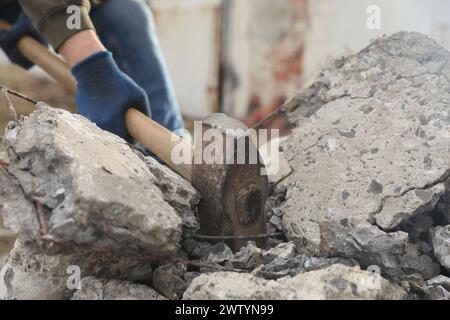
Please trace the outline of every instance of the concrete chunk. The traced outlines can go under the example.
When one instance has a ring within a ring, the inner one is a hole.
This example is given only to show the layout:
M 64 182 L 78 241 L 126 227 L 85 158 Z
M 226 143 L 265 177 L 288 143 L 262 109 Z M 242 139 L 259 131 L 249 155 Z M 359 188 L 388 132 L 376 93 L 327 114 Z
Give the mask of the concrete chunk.
M 195 208 L 199 203 L 201 198 L 200 194 L 195 190 L 189 182 L 166 166 L 161 165 L 158 161 L 150 157 L 146 157 L 145 159 L 150 169 L 156 179 L 153 182 L 161 191 L 166 202 L 167 202 L 175 209 L 182 219 L 183 226 L 192 231 L 196 231 L 200 228 L 199 223 Z
M 81 289 L 76 291 L 71 299 L 72 300 L 166 300 L 163 296 L 159 295 L 156 291 L 149 287 L 125 281 L 111 280 L 100 279 L 93 277 L 82 278 L 81 285 Z
M 430 286 L 441 286 L 445 288 L 446 290 L 450 291 L 450 278 L 441 275 L 439 276 L 434 278 L 428 281 L 427 284 Z
M 427 283 L 429 287 L 429 293 L 428 298 L 432 300 L 450 300 L 450 278 L 441 275 L 428 281 Z
M 377 274 L 363 271 L 358 268 L 352 268 L 337 264 L 328 268 L 300 274 L 292 278 L 288 277 L 275 281 L 264 280 L 248 274 L 232 273 L 217 273 L 202 275 L 195 279 L 184 294 L 184 299 L 189 300 L 223 299 L 228 300 L 253 300 L 260 299 L 264 300 L 277 299 L 302 300 L 328 300 L 339 299 L 343 300 L 364 299 L 376 299 L 397 300 L 406 298 L 406 292 L 398 286 L 389 282 Z
M 395 269 L 401 273 L 400 265 L 393 254 L 404 255 L 405 240 L 397 234 L 388 232 L 404 224 L 414 217 L 432 210 L 444 193 L 444 184 L 449 177 L 450 167 L 450 53 L 427 36 L 417 33 L 400 32 L 390 37 L 381 38 L 359 53 L 337 61 L 323 70 L 314 84 L 289 101 L 286 106 L 290 111 L 290 120 L 297 126 L 282 147 L 293 172 L 284 182 L 287 186 L 286 201 L 281 207 L 284 230 L 289 240 L 294 241 L 301 252 L 331 256 L 335 253 L 347 251 L 346 247 L 352 247 L 353 254 L 360 263 L 372 255 L 382 269 Z M 351 236 L 361 223 L 377 225 L 380 230 L 368 232 L 363 245 Z M 324 239 L 335 238 L 334 245 L 324 246 Z M 392 256 L 386 261 L 381 256 L 385 254 Z M 366 244 L 370 244 L 370 253 L 366 252 Z M 387 247 L 388 242 L 393 245 L 394 250 Z M 323 228 L 323 224 L 328 224 L 329 228 Z M 441 67 L 434 69 L 437 62 Z
M 183 300 L 272 300 L 276 300 L 283 299 L 284 295 L 281 291 L 281 287 L 277 282 L 265 280 L 246 273 L 218 272 L 219 273 L 203 274 L 193 280 L 191 284 L 185 292 L 183 296 Z
M 313 238 L 314 244 L 298 245 L 301 251 L 306 251 L 316 256 L 339 257 L 344 257 L 357 260 L 363 268 L 367 268 L 371 266 L 378 266 L 381 270 L 382 274 L 387 274 L 391 276 L 396 276 L 402 274 L 401 263 L 401 257 L 405 254 L 408 243 L 408 234 L 404 232 L 386 233 L 375 226 L 365 223 L 361 223 L 357 225 L 329 223 L 315 224 L 305 222 L 298 227 L 298 233 L 305 239 L 310 236 L 316 230 L 307 228 L 313 226 L 318 229 L 318 239 Z
M 94 276 L 132 281 L 145 279 L 143 270 L 147 270 L 151 281 L 151 269 L 148 264 L 127 258 L 81 250 L 71 254 L 61 254 L 50 256 L 40 253 L 38 248 L 31 244 L 27 244 L 18 240 L 0 272 L 0 299 L 39 300 L 58 300 L 70 298 L 82 277 Z
M 396 227 L 402 222 L 420 214 L 428 212 L 434 209 L 435 206 L 439 200 L 445 193 L 445 188 L 443 184 L 439 184 L 427 190 L 414 190 L 406 193 L 404 196 L 396 198 L 390 198 L 385 201 L 382 210 L 375 217 L 377 224 L 382 228 L 386 230 L 390 230 Z
M 190 227 L 195 227 L 195 217 L 192 208 L 199 198 L 194 189 L 184 187 L 172 179 L 172 184 L 160 178 L 167 175 L 158 163 L 151 162 L 150 168 L 138 153 L 131 149 L 125 141 L 114 135 L 100 129 L 83 117 L 40 104 L 37 110 L 17 127 L 10 127 L 2 141 L 3 148 L 6 152 L 9 166 L 0 168 L 0 205 L 6 225 L 17 235 L 42 245 L 44 240 L 53 244 L 55 249 L 71 250 L 75 247 L 88 247 L 93 250 L 106 251 L 129 255 L 142 254 L 159 256 L 172 254 L 176 252 L 180 238 L 183 221 Z M 36 209 L 37 205 L 43 206 L 44 226 Z M 160 188 L 163 184 L 167 192 L 165 196 Z
M 450 271 L 450 225 L 443 227 L 438 227 L 431 231 L 434 250 L 435 256 L 443 267 Z

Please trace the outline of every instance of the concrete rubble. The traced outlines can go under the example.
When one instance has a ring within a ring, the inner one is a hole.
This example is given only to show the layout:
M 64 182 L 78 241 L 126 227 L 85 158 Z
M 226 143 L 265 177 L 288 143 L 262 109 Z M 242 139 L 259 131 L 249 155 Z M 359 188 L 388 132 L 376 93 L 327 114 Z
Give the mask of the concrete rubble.
M 284 173 L 271 180 L 272 194 L 267 206 L 269 232 L 281 232 L 285 235 L 268 239 L 268 248 L 258 248 L 252 241 L 235 253 L 226 244 L 197 241 L 191 234 L 199 229 L 196 209 L 201 197 L 188 182 L 160 163 L 143 155 L 121 139 L 98 128 L 83 117 L 40 104 L 35 112 L 18 124 L 10 123 L 0 143 L 0 208 L 5 224 L 18 239 L 0 273 L 0 299 L 158 299 L 449 299 L 450 244 L 450 52 L 422 34 L 401 32 L 390 37 L 381 38 L 357 54 L 338 60 L 324 69 L 315 82 L 286 102 L 285 108 L 294 127 L 291 135 L 283 140 Z
M 114 280 L 104 280 L 93 277 L 87 277 L 82 279 L 81 284 L 81 289 L 76 291 L 70 300 L 165 300 L 165 298 L 149 287 L 144 285 L 135 284 L 131 282 Z
M 382 275 L 400 283 L 409 281 L 407 276 L 419 274 L 426 281 L 444 272 L 445 262 L 448 252 L 445 247 L 447 234 L 441 230 L 449 211 L 445 212 L 449 191 L 450 153 L 449 147 L 450 53 L 430 38 L 417 33 L 400 32 L 390 37 L 380 38 L 359 53 L 336 61 L 324 69 L 312 86 L 300 92 L 284 105 L 292 122 L 296 127 L 281 148 L 294 172 L 283 183 L 286 189 L 285 201 L 276 208 L 282 217 L 284 230 L 288 239 L 296 243 L 298 250 L 304 254 L 325 257 L 345 257 L 354 259 L 364 268 L 375 266 L 380 268 Z M 438 219 L 438 207 L 444 212 Z M 430 230 L 435 230 L 432 242 Z
M 427 282 L 429 291 L 429 299 L 436 300 L 450 300 L 450 278 L 444 276 L 440 276 L 430 280 Z
M 9 129 L 2 140 L 9 166 L 0 172 L 0 194 L 5 225 L 18 235 L 26 235 L 26 239 L 42 246 L 47 242 L 53 244 L 53 250 L 86 247 L 100 251 L 113 251 L 121 254 L 171 255 L 176 252 L 181 235 L 183 220 L 190 227 L 195 219 L 193 209 L 199 197 L 189 184 L 180 182 L 181 178 L 170 180 L 178 186 L 172 188 L 165 177 L 169 175 L 152 161 L 150 166 L 123 140 L 112 134 L 106 133 L 82 117 L 41 104 L 35 112 L 20 125 Z M 41 207 L 45 222 L 40 221 L 36 212 L 36 205 Z M 16 212 L 23 212 L 18 218 Z M 185 199 L 180 201 L 180 193 Z
M 450 271 L 450 225 L 443 227 L 437 227 L 432 231 L 432 240 L 434 249 L 434 253 L 436 257 L 443 267 Z
M 185 293 L 184 298 L 188 300 L 207 300 L 214 299 L 237 300 L 275 300 L 284 299 L 307 300 L 342 299 L 346 300 L 359 299 L 381 299 L 396 300 L 405 298 L 406 293 L 402 288 L 383 279 L 380 275 L 354 268 L 347 267 L 340 264 L 336 264 L 328 268 L 300 274 L 294 277 L 287 277 L 277 281 L 261 279 L 252 275 L 240 273 L 214 273 L 202 275 L 195 279 Z M 323 284 L 318 287 L 318 283 Z
M 161 266 L 154 270 L 153 275 L 153 285 L 156 290 L 169 299 L 178 300 L 176 299 L 181 299 L 184 291 L 186 290 L 187 284 L 184 279 L 184 274 L 188 272 L 184 266 L 169 265 Z
M 39 248 L 29 243 L 24 243 L 18 240 L 15 245 L 0 273 L 0 299 L 8 299 L 57 300 L 70 298 L 76 288 L 76 282 L 73 287 L 68 284 L 71 278 L 70 266 L 79 268 L 80 276 L 100 276 L 104 278 L 110 278 L 129 281 L 142 282 L 146 279 L 151 282 L 151 265 L 146 262 L 139 262 L 133 259 L 106 254 L 100 255 L 94 252 L 79 250 L 69 254 L 59 254 L 50 256 L 39 252 Z

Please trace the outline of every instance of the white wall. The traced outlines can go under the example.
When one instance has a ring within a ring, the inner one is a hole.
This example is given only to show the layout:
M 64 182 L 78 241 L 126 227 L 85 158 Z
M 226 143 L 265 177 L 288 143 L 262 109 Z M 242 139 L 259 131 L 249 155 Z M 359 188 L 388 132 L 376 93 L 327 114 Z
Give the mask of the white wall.
M 311 21 L 310 30 L 307 35 L 305 65 L 307 78 L 311 79 L 311 75 L 315 74 L 329 59 L 338 57 L 343 54 L 355 52 L 367 46 L 371 40 L 384 34 L 389 35 L 401 30 L 418 31 L 429 35 L 439 42 L 450 48 L 450 0 L 326 0 L 310 0 L 310 17 Z M 368 17 L 366 11 L 369 5 L 378 5 L 381 9 L 381 30 L 369 30 L 366 25 Z
M 201 118 L 217 110 L 219 86 L 220 49 L 221 0 L 149 0 L 154 13 L 157 30 L 163 51 L 167 61 L 180 105 L 183 114 L 193 118 Z
M 243 117 L 247 115 L 250 103 L 259 103 L 262 108 L 269 107 L 292 95 L 300 87 L 301 63 L 301 57 L 307 25 L 306 20 L 306 10 L 304 1 L 280 0 L 228 0 L 229 10 L 225 35 L 226 43 L 223 54 L 225 58 L 225 82 L 223 108 L 225 112 L 235 117 Z

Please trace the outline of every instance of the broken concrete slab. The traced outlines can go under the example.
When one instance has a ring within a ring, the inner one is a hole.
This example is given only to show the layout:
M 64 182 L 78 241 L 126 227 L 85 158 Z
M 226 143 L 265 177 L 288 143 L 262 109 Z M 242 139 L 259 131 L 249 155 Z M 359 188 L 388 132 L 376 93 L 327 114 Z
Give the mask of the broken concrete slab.
M 426 283 L 431 286 L 443 286 L 446 290 L 450 291 L 450 278 L 441 275 L 427 281 L 429 282 Z
M 269 263 L 278 258 L 279 259 L 284 259 L 284 260 L 292 258 L 296 255 L 296 247 L 294 243 L 292 242 L 288 242 L 286 243 L 282 243 L 273 248 L 272 248 L 265 252 L 263 254 L 264 263 Z
M 449 178 L 450 166 L 450 121 L 450 53 L 427 36 L 416 33 L 401 32 L 392 36 L 379 39 L 361 52 L 337 61 L 325 69 L 311 87 L 302 91 L 285 104 L 291 121 L 296 127 L 281 148 L 294 171 L 283 183 L 287 185 L 286 201 L 281 207 L 284 230 L 289 240 L 294 241 L 301 252 L 329 256 L 341 252 L 354 251 L 351 255 L 362 264 L 373 263 L 392 273 L 401 272 L 400 263 L 394 255 L 402 256 L 408 240 L 394 229 L 415 216 L 433 208 L 439 198 L 444 196 L 442 184 Z M 365 237 L 365 243 L 370 242 L 370 253 L 365 252 L 367 245 L 362 245 L 350 235 L 359 232 L 341 228 L 346 224 L 352 229 L 363 223 L 373 224 L 372 229 Z M 324 240 L 334 236 L 336 246 L 324 245 Z M 384 263 L 379 251 L 389 255 L 388 262 Z M 387 248 L 388 243 L 397 249 Z M 387 241 L 374 241 L 373 238 Z
M 449 202 L 445 200 L 441 200 L 436 206 L 435 214 L 436 216 L 436 220 L 438 220 L 440 225 L 446 225 L 450 224 L 450 204 Z
M 231 259 L 227 261 L 225 265 L 230 268 L 240 269 L 245 270 L 253 270 L 259 266 L 264 264 L 264 260 L 263 256 L 264 252 L 262 249 L 258 248 L 254 242 L 249 242 L 246 246 L 241 248 Z
M 433 278 L 439 275 L 441 271 L 441 267 L 439 263 L 435 262 L 433 258 L 426 254 L 421 253 L 417 246 L 409 244 L 406 250 L 406 252 L 401 258 L 401 267 L 403 271 L 407 274 L 419 274 L 424 280 L 428 280 Z
M 450 271 L 450 225 L 443 227 L 437 227 L 431 231 L 432 238 L 434 250 L 434 254 L 440 263 L 443 267 Z
M 202 275 L 196 278 L 185 292 L 184 299 L 189 300 L 205 300 L 214 299 L 237 300 L 252 300 L 259 299 L 263 300 L 280 299 L 298 300 L 357 299 L 376 299 L 397 300 L 406 298 L 406 293 L 402 288 L 383 279 L 380 275 L 360 270 L 359 268 L 352 268 L 337 264 L 325 269 L 302 273 L 293 278 L 289 277 L 274 281 L 265 280 L 248 274 L 234 273 L 215 273 Z
M 218 243 L 213 246 L 211 251 L 206 260 L 207 262 L 212 263 L 217 263 L 219 264 L 232 259 L 234 255 L 231 249 L 224 243 Z
M 186 270 L 180 270 L 181 266 L 169 265 L 165 265 L 157 268 L 153 273 L 153 285 L 154 289 L 164 296 L 169 299 L 176 300 L 181 299 L 182 296 L 187 287 L 186 282 L 182 278 L 186 272 Z
M 280 285 L 274 281 L 268 281 L 246 273 L 219 272 L 217 273 L 203 274 L 194 279 L 183 295 L 183 300 L 277 300 L 285 298 L 280 289 Z
M 0 299 L 11 300 L 58 300 L 70 298 L 71 291 L 67 286 L 68 275 L 67 271 L 70 265 L 72 265 L 71 256 L 56 256 L 50 257 L 36 253 L 36 249 L 17 242 L 15 247 L 10 254 L 6 263 L 2 268 L 0 274 Z
M 398 281 L 403 288 L 408 292 L 408 299 L 416 300 L 418 296 L 423 295 L 429 295 L 430 291 L 426 282 L 420 274 L 409 274 L 402 277 L 402 281 Z
M 386 233 L 382 231 L 377 227 L 366 223 L 361 223 L 357 225 L 352 225 L 347 221 L 341 221 L 338 225 L 332 222 L 320 224 L 319 228 L 318 251 L 315 252 L 317 256 L 340 257 L 344 257 L 357 260 L 363 269 L 375 266 L 380 268 L 383 275 L 396 276 L 403 273 L 401 266 L 401 257 L 405 254 L 408 243 L 408 234 L 404 232 Z
M 81 280 L 81 288 L 74 293 L 71 300 L 167 300 L 153 289 L 145 285 L 141 285 L 126 281 L 100 279 L 93 277 L 86 277 Z
M 441 275 L 428 281 L 427 283 L 429 287 L 429 293 L 428 298 L 432 300 L 450 300 L 450 278 Z
M 397 198 L 389 198 L 385 200 L 383 207 L 379 213 L 375 217 L 378 226 L 385 230 L 392 230 L 406 220 L 407 220 L 418 215 L 432 211 L 439 200 L 444 194 L 446 190 L 444 184 L 439 184 L 427 190 L 420 190 L 418 189 L 408 192 L 401 197 Z
M 6 168 L 0 167 L 0 199 L 3 199 L 0 203 L 0 212 L 4 217 L 4 224 L 12 228 L 17 223 L 21 223 L 20 229 L 17 225 L 16 230 L 13 230 L 17 236 L 21 232 L 25 240 L 37 239 L 41 237 L 40 230 L 40 226 L 35 206 L 34 207 L 33 202 L 28 200 L 19 182 L 10 175 Z M 20 211 L 20 216 L 15 213 Z M 16 219 L 20 220 L 21 222 L 16 221 Z
M 450 300 L 450 292 L 445 289 L 444 287 L 440 286 L 431 286 L 429 290 L 430 292 L 428 296 L 428 299 L 433 300 L 442 300 L 446 301 Z
M 286 259 L 279 257 L 269 263 L 261 266 L 252 271 L 252 274 L 262 277 L 269 280 L 275 280 L 289 276 L 293 277 L 301 273 L 310 271 L 323 269 L 331 266 L 335 264 L 342 264 L 350 267 L 359 266 L 354 260 L 343 258 L 324 258 L 310 257 L 302 255 Z
M 93 276 L 133 281 L 145 279 L 143 270 L 149 270 L 151 275 L 151 269 L 148 263 L 106 254 L 102 255 L 94 252 L 79 250 L 72 254 L 60 254 L 51 256 L 39 253 L 39 249 L 32 244 L 26 244 L 18 240 L 0 272 L 0 299 L 39 300 L 58 300 L 70 298 L 77 285 L 77 278 Z
M 187 228 L 191 232 L 197 231 L 200 227 L 198 217 L 197 218 L 195 207 L 199 204 L 201 197 L 197 190 L 195 190 L 189 182 L 166 166 L 161 165 L 158 161 L 150 157 L 146 157 L 145 159 L 151 171 L 156 179 L 153 180 L 153 183 L 158 186 L 162 193 L 165 201 L 167 202 L 175 209 L 182 219 L 183 226 Z
M 338 264 L 328 268 L 300 274 L 292 279 L 284 278 L 279 280 L 280 284 L 294 291 L 297 297 L 305 297 L 305 299 L 322 300 L 346 300 L 353 299 L 374 300 L 378 299 L 387 300 L 400 300 L 406 298 L 406 292 L 399 286 L 391 283 L 383 278 L 378 274 L 362 270 L 356 267 L 352 268 Z
M 233 258 L 234 255 L 232 251 L 228 246 L 228 245 L 222 242 L 214 244 L 203 242 L 198 241 L 190 239 L 183 242 L 183 247 L 192 258 L 212 263 L 222 263 L 229 260 Z
M 198 200 L 198 194 L 186 183 L 172 176 L 166 179 L 171 173 L 152 160 L 143 161 L 142 155 L 130 148 L 124 140 L 100 129 L 83 117 L 39 103 L 37 110 L 17 126 L 10 126 L 1 143 L 6 151 L 8 166 L 0 168 L 0 185 L 1 209 L 6 225 L 19 236 L 42 245 L 43 241 L 49 242 L 57 249 L 69 250 L 75 247 L 88 247 L 92 250 L 109 251 L 125 255 L 172 255 L 177 251 L 183 222 L 189 227 L 196 227 L 193 207 Z
M 429 230 L 435 225 L 435 221 L 432 213 L 422 214 L 412 218 L 406 222 L 400 225 L 399 229 L 407 233 L 408 233 L 410 242 L 417 245 L 426 252 L 430 253 L 432 249 L 431 246 L 431 242 L 428 241 L 429 235 Z

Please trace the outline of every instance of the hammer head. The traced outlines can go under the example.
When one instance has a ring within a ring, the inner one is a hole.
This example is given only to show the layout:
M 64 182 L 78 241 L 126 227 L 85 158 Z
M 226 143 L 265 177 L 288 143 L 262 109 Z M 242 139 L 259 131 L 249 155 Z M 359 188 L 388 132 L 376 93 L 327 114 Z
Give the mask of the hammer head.
M 211 236 L 247 236 L 251 241 L 251 236 L 266 234 L 266 220 L 265 205 L 268 195 L 268 179 L 263 170 L 264 166 L 252 136 L 255 132 L 250 130 L 242 123 L 223 114 L 215 114 L 203 120 L 201 127 L 201 134 L 196 134 L 196 147 L 192 175 L 192 185 L 204 196 L 199 206 L 199 215 L 202 235 Z M 246 245 L 248 240 L 240 239 L 226 241 L 232 249 L 237 250 Z M 255 240 L 258 246 L 265 247 L 266 239 L 260 238 Z

